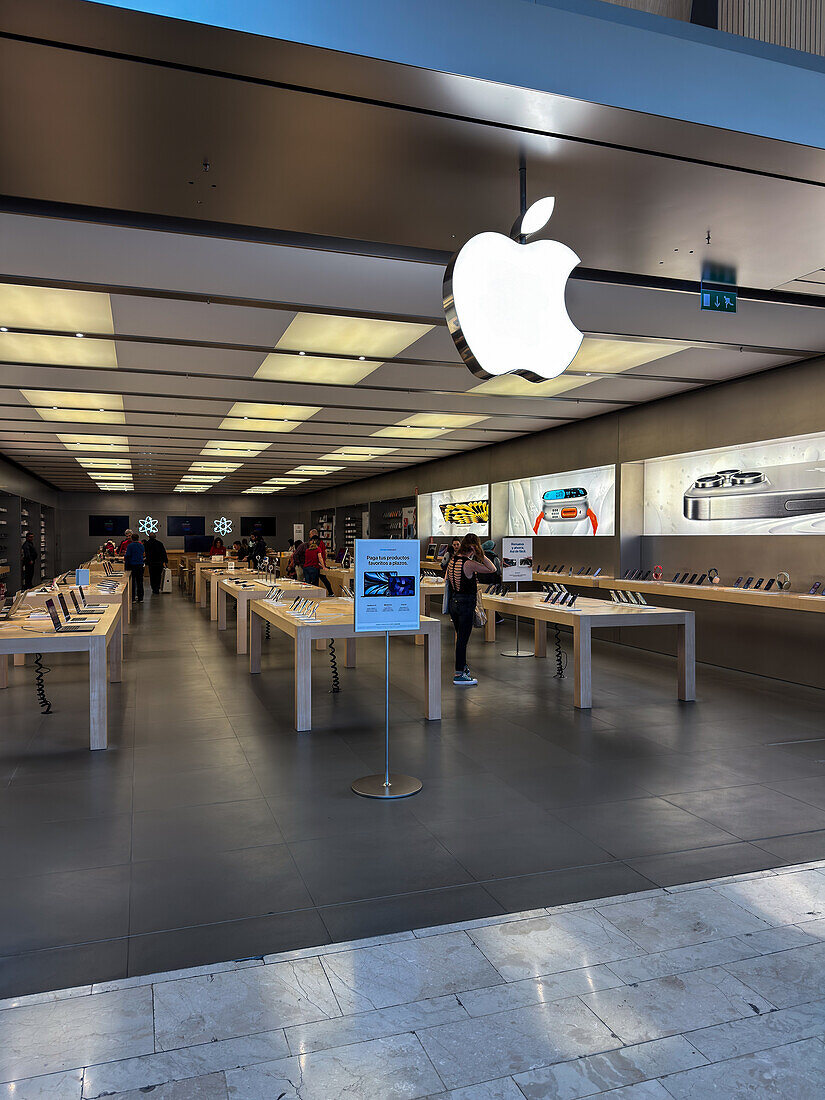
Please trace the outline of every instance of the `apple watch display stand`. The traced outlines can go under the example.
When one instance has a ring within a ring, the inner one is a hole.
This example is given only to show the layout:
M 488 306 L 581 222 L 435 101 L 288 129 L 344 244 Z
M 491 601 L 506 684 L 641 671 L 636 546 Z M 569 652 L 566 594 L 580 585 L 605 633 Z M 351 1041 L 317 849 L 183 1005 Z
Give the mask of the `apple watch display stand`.
M 515 617 L 515 636 L 516 646 L 515 650 L 507 651 L 502 651 L 501 655 L 507 657 L 523 658 L 533 656 L 532 652 L 528 651 L 520 651 L 519 646 L 519 618 L 517 614 Z M 515 581 L 515 592 L 517 596 L 519 592 L 519 582 Z
M 364 797 L 388 800 L 403 798 L 418 793 L 423 787 L 422 781 L 417 778 L 403 774 L 390 772 L 389 757 L 389 640 L 390 636 L 388 630 L 385 634 L 385 767 L 383 773 L 361 777 L 352 783 L 351 788 L 354 793 Z

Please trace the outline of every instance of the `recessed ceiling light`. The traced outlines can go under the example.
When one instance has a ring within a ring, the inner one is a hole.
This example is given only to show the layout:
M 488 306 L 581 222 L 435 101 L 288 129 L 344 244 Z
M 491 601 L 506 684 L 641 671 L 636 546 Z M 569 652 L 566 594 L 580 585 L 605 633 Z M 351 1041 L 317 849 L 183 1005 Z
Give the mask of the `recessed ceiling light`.
M 0 326 L 0 332 L 8 332 L 8 328 L 4 326 Z
M 301 356 L 305 356 L 306 352 L 304 351 L 299 351 L 298 355 L 299 354 Z
M 81 332 L 76 332 L 75 335 L 78 338 L 83 338 L 84 336 L 85 335 Z
M 366 357 L 362 355 L 358 357 L 359 359 L 359 361 L 365 361 L 366 359 Z

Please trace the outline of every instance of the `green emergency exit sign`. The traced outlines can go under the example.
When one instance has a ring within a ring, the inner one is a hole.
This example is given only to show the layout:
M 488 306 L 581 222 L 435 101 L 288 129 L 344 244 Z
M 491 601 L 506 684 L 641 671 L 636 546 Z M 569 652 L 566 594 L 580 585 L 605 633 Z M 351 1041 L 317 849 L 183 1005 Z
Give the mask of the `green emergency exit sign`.
M 737 292 L 734 288 L 710 289 L 703 286 L 700 292 L 700 310 L 728 313 L 737 313 Z

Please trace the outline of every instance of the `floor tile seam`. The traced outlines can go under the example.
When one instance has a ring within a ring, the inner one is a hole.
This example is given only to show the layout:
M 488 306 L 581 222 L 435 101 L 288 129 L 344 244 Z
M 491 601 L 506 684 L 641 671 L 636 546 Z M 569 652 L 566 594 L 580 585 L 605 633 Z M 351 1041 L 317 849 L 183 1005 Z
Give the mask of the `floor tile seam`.
M 670 1096 L 677 1096 L 667 1088 L 667 1081 L 673 1079 L 681 1077 L 693 1072 L 697 1069 L 705 1069 L 709 1066 L 717 1067 L 770 1050 L 777 1050 L 794 1046 L 799 1043 L 813 1040 L 820 1043 L 820 1045 L 825 1045 L 821 1036 L 812 1036 L 796 1039 L 754 1051 L 748 1051 L 745 1055 L 737 1053 L 725 1058 L 714 1061 L 707 1060 L 705 1066 L 698 1066 L 691 1069 L 678 1070 L 655 1079 L 668 1091 Z M 690 1042 L 685 1033 L 680 1036 Z M 604 1095 L 610 1096 L 610 1092 Z
M 825 819 L 825 809 L 805 800 L 770 787 L 767 783 L 759 782 L 754 783 L 726 784 L 720 787 L 714 787 L 702 788 L 695 791 L 671 792 L 667 795 L 658 796 L 670 802 L 672 796 L 699 794 L 714 790 L 737 790 L 743 788 L 759 787 L 766 791 L 778 794 L 802 806 L 820 810 Z M 675 803 L 671 803 L 686 812 L 694 813 L 694 811 L 689 811 Z M 819 830 L 805 830 L 808 831 L 821 831 L 825 826 L 825 820 Z M 779 780 L 779 782 L 788 782 L 793 780 Z M 693 816 L 700 816 L 698 813 Z

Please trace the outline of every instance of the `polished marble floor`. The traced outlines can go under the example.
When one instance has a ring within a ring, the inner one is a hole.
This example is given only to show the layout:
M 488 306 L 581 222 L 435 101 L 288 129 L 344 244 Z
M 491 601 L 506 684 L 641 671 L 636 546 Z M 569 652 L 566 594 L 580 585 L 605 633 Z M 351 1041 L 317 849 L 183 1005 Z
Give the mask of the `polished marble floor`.
M 351 780 L 382 768 L 383 651 L 380 642 L 361 642 L 357 670 L 340 669 L 342 692 L 331 696 L 328 654 L 314 652 L 314 732 L 297 736 L 291 727 L 292 651 L 280 635 L 265 643 L 264 673 L 252 679 L 234 648 L 234 630 L 218 633 L 206 614 L 176 593 L 147 600 L 137 611 L 122 683 L 111 687 L 110 750 L 92 755 L 87 748 L 88 683 L 80 661 L 56 657 L 46 681 L 54 712 L 42 718 L 36 706 L 32 666 L 12 669 L 0 705 L 0 998 L 533 909 L 825 858 L 825 692 L 701 666 L 697 704 L 678 704 L 673 660 L 606 643 L 595 645 L 593 713 L 573 711 L 571 679 L 555 680 L 553 661 L 504 659 L 511 637 L 487 647 L 475 636 L 469 654 L 481 684 L 463 692 L 453 688 L 445 625 L 444 718 L 428 725 L 422 718 L 422 650 L 401 638 L 392 644 L 393 766 L 423 778 L 424 790 L 412 799 L 387 806 L 352 795 Z
M 137 1100 L 149 1094 L 157 1100 L 540 1100 L 606 1096 L 620 1100 L 747 1100 L 813 1100 L 825 1093 L 825 861 L 405 932 L 197 968 L 0 1001 L 0 1097 L 18 1100 Z

